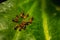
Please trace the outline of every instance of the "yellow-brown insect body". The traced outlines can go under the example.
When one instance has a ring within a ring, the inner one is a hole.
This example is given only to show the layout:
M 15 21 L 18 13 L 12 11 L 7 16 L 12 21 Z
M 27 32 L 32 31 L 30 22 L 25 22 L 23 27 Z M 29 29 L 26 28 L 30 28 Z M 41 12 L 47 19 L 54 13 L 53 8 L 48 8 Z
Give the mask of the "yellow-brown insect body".
M 11 21 L 15 22 L 18 22 L 19 18 L 17 14 L 14 20 Z
M 17 24 L 15 28 L 14 27 L 15 30 L 19 29 L 20 32 L 23 28 L 25 30 L 27 25 L 31 24 L 33 20 L 33 17 L 31 18 L 30 19 L 28 22 L 25 22 L 24 20 L 20 23 L 22 24 Z M 18 23 L 20 17 L 24 19 L 30 16 L 29 15 L 29 14 L 24 15 L 24 13 L 22 13 L 18 16 L 17 14 L 14 20 L 11 21 Z
M 26 18 L 29 16 L 28 14 L 26 15 L 25 16 L 23 12 L 22 14 L 21 12 L 20 17 L 25 19 Z
M 23 17 L 23 18 L 27 18 L 29 15 L 28 14 Z
M 33 16 L 32 19 L 31 17 L 28 23 L 30 23 L 31 24 L 33 20 Z
M 21 13 L 20 16 L 22 18 L 24 18 L 24 13 Z
M 17 30 L 19 28 L 19 24 L 18 23 L 14 29 Z
M 26 22 L 22 22 L 20 25 L 20 30 L 23 29 L 27 28 L 26 27 Z

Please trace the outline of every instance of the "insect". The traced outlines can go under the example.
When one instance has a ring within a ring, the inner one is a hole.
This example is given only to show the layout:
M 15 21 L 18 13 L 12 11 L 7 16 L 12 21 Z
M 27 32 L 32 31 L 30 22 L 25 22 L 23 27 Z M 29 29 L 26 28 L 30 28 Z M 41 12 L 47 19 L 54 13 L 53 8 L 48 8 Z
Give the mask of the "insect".
M 16 15 L 15 19 L 11 20 L 14 22 L 18 22 L 19 18 L 19 17 L 20 16 Z
M 27 25 L 31 24 L 33 20 L 33 19 L 32 17 L 29 21 L 29 22 L 22 21 L 22 23 L 15 26 L 17 27 L 14 28 L 16 31 L 19 27 L 19 31 L 21 31 L 23 28 L 25 30 Z
M 28 14 L 26 15 L 25 16 L 23 12 L 22 14 L 21 12 L 20 17 L 25 19 L 26 18 L 29 16 Z
M 23 28 L 25 31 L 27 22 L 24 22 L 24 20 L 21 24 L 17 24 L 15 28 L 13 29 L 17 30 L 19 27 L 19 31 L 21 31 Z
M 0 3 L 7 1 L 8 0 L 0 0 Z
M 26 26 L 27 23 L 23 21 L 20 25 L 19 31 L 21 31 L 21 29 L 24 29 L 25 31 L 27 24 Z
M 33 19 L 33 17 L 31 18 L 30 19 L 28 22 L 30 25 L 32 23 Z
M 20 16 L 22 19 L 24 17 L 24 13 L 21 13 Z
M 22 21 L 21 24 L 16 24 L 15 29 L 14 27 L 15 30 L 19 29 L 20 32 L 23 28 L 25 30 L 27 25 L 31 24 L 33 20 L 33 17 L 28 20 L 30 21 L 25 22 L 27 21 Z M 17 23 L 18 22 L 20 17 L 24 19 L 30 16 L 28 15 L 30 14 L 26 14 L 26 16 L 23 11 L 19 16 L 17 14 L 15 18 L 15 19 L 12 20 L 12 21 Z
M 17 30 L 19 28 L 19 24 L 16 24 L 15 28 L 13 29 Z

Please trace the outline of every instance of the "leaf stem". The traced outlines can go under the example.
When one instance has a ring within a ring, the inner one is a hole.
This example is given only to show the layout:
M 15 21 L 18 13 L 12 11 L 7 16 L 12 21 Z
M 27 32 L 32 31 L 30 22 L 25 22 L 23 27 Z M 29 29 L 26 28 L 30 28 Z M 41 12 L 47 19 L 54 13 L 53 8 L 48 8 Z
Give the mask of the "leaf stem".
M 46 13 L 45 10 L 46 4 L 46 0 L 42 0 L 42 16 L 43 22 L 43 26 L 45 37 L 46 40 L 50 40 L 50 38 L 48 29 L 48 25 L 47 21 L 48 23 L 48 18 Z

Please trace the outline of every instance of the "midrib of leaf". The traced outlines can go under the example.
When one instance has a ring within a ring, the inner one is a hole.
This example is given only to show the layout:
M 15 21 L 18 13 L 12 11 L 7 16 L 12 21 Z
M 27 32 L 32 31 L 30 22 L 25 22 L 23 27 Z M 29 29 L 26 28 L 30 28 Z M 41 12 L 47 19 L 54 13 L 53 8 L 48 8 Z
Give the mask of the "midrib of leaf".
M 23 5 L 26 3 L 29 3 L 31 1 L 29 0 L 25 0 L 25 1 L 19 4 L 20 8 L 22 8 L 24 10 L 22 6 Z
M 17 40 L 22 36 L 22 32 L 21 32 L 17 30 L 15 33 L 15 34 L 12 40 Z M 29 13 L 30 17 L 32 14 L 30 13 L 32 13 L 34 8 L 36 7 L 37 3 L 37 1 L 35 1 L 30 9 L 27 13 Z
M 26 3 L 29 3 L 30 1 L 31 0 L 26 0 L 20 4 L 20 6 Z
M 42 0 L 42 7 L 41 5 L 42 9 L 42 13 L 43 25 L 44 32 L 45 38 L 46 40 L 50 40 L 50 38 L 48 28 L 48 22 L 47 24 L 48 19 L 47 15 L 45 11 L 46 4 L 46 0 Z
M 37 5 L 37 1 L 35 1 L 30 9 L 27 13 L 31 16 L 32 16 L 32 11 L 33 13 L 34 9 Z
M 18 40 L 21 35 L 22 35 L 20 31 L 19 33 L 18 29 L 15 33 L 15 34 L 12 40 Z

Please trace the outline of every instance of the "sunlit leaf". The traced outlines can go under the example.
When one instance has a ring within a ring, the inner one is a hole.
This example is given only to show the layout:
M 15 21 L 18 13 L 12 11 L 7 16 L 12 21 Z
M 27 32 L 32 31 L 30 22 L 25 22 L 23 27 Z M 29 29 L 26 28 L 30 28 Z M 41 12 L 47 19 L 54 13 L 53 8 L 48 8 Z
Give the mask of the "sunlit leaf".
M 50 0 L 7 0 L 7 1 L 0 3 L 0 40 L 60 40 L 60 4 L 57 3 L 60 3 L 60 1 L 58 0 L 57 1 L 55 0 L 56 1 Z M 25 19 L 20 18 L 18 23 L 20 24 L 23 20 L 26 21 L 28 21 L 32 16 L 34 19 L 31 25 L 26 26 L 26 30 L 22 30 L 20 31 L 17 29 L 18 30 L 14 30 L 14 26 L 15 27 L 17 23 L 11 21 L 17 16 L 15 15 L 20 15 L 22 11 L 23 12 L 26 14 L 29 14 L 29 17 Z

